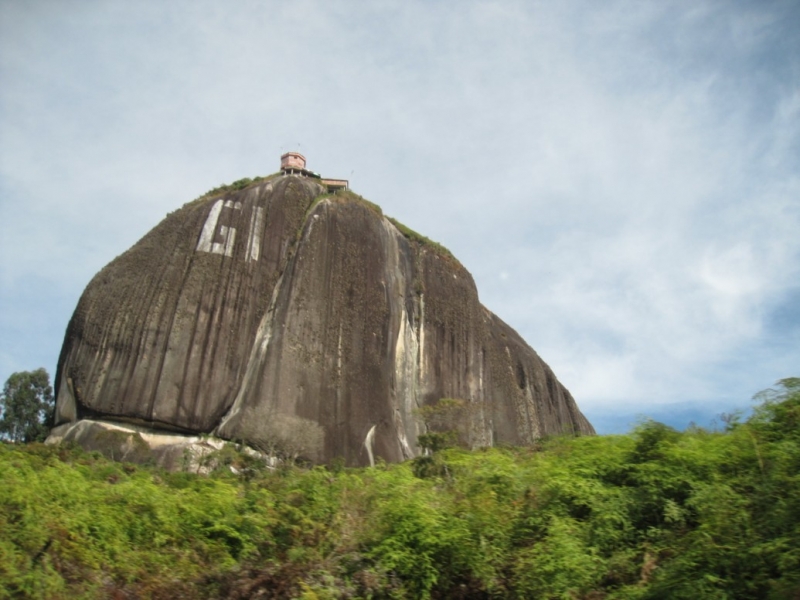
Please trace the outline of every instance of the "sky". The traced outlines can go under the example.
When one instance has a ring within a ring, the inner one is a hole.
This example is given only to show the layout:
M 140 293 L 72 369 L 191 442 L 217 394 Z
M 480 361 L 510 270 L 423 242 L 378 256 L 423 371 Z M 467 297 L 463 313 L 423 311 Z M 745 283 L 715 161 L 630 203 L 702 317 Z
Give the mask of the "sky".
M 622 433 L 645 417 L 683 428 L 692 423 L 713 427 L 722 414 L 750 408 L 753 394 L 800 370 L 800 2 L 788 1 L 619 1 L 333 0 L 251 1 L 0 0 L 0 382 L 16 371 L 45 367 L 53 375 L 70 314 L 91 277 L 175 209 L 222 183 L 278 171 L 280 153 L 298 149 L 323 176 L 348 178 L 354 191 L 381 206 L 384 212 L 450 249 L 475 278 L 481 302 L 517 330 L 555 372 L 600 433 Z

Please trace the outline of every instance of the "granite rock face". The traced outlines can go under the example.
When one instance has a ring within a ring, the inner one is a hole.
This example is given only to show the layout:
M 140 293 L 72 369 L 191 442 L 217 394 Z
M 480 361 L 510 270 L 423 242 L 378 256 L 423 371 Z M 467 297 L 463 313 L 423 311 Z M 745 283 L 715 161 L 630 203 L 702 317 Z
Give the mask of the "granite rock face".
M 69 324 L 58 365 L 56 425 L 93 417 L 182 433 L 208 433 L 324 463 L 341 456 L 348 465 L 363 465 L 379 458 L 392 462 L 418 455 L 417 437 L 426 430 L 419 408 L 436 404 L 442 398 L 459 399 L 458 409 L 449 417 L 463 445 L 528 444 L 544 435 L 560 433 L 592 434 L 593 430 L 570 395 L 539 356 L 511 328 L 481 305 L 471 275 L 446 251 L 397 228 L 378 208 L 349 192 L 327 195 L 315 179 L 293 175 L 274 177 L 243 190 L 196 201 L 171 214 L 129 250 L 106 266 L 88 285 Z

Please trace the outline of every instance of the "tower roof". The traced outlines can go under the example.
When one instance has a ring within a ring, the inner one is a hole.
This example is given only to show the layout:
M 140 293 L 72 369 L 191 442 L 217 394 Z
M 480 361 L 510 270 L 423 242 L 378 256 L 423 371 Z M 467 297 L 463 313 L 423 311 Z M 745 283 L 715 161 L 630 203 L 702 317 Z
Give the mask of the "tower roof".
M 292 151 L 284 153 L 281 157 L 281 170 L 294 169 L 305 169 L 306 165 L 306 159 L 301 153 Z

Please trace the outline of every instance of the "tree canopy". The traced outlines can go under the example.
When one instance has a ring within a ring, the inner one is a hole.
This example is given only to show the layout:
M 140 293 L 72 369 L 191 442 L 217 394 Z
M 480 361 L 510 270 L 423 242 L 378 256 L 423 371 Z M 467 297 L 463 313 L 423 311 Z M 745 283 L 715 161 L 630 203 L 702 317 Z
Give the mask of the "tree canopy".
M 0 420 L 0 437 L 4 438 L 16 443 L 25 442 L 43 441 L 47 436 L 52 423 L 54 404 L 53 392 L 47 371 L 42 367 L 34 371 L 14 372 L 5 383 L 0 400 L 0 409 L 2 413 Z

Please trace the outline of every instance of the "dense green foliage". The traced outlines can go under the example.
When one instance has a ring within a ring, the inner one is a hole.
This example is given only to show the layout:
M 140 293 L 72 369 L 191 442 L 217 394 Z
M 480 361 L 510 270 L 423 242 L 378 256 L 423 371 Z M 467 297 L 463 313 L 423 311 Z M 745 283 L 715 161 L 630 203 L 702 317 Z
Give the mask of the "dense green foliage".
M 15 372 L 8 378 L 0 395 L 0 438 L 16 442 L 44 441 L 52 424 L 51 417 L 54 407 L 53 391 L 50 385 L 49 376 L 44 367 L 33 371 Z
M 139 597 L 144 598 L 249 598 L 362 598 L 796 598 L 800 588 L 800 380 L 784 380 L 782 387 L 763 396 L 752 417 L 742 422 L 732 419 L 724 432 L 694 428 L 682 433 L 655 422 L 644 422 L 629 435 L 546 440 L 537 448 L 467 451 L 449 448 L 424 458 L 429 469 L 416 468 L 420 461 L 355 470 L 336 467 L 265 469 L 231 447 L 224 450 L 224 461 L 239 472 L 223 468 L 206 477 L 109 462 L 98 455 L 63 447 L 0 445 L 0 597 L 69 598 Z

